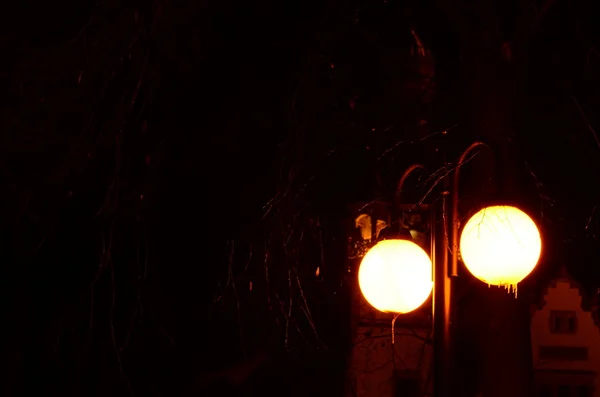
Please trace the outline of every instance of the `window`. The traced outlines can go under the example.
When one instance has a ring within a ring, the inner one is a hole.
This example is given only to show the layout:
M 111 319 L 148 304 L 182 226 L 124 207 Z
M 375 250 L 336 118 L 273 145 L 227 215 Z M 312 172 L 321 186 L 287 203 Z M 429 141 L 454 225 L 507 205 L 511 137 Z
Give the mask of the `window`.
M 543 345 L 539 347 L 539 355 L 540 359 L 544 360 L 563 361 L 584 361 L 588 359 L 588 348 L 584 347 L 558 346 L 543 346 Z
M 577 330 L 577 319 L 575 311 L 551 311 L 550 316 L 550 332 L 557 334 L 575 334 Z
M 557 392 L 556 396 L 559 397 L 570 397 L 570 387 L 567 385 L 561 385 L 557 387 Z
M 593 384 L 597 375 L 595 371 L 559 370 L 535 370 L 536 397 L 593 397 L 594 390 Z
M 593 396 L 592 392 L 592 388 L 589 386 L 578 386 L 576 392 L 576 397 L 591 397 Z
M 553 389 L 551 385 L 545 384 L 541 384 L 538 390 L 538 397 L 552 397 L 553 395 Z

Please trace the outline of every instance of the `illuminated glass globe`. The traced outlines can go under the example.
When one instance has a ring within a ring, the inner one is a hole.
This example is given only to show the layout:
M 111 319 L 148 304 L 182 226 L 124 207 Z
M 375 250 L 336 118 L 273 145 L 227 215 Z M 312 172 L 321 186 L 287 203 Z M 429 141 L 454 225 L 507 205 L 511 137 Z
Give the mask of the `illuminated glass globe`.
M 358 278 L 360 289 L 367 302 L 379 311 L 395 313 L 407 313 L 413 311 L 422 305 L 431 293 L 433 285 L 432 276 L 432 263 L 426 252 L 416 244 L 407 240 L 385 240 L 378 243 L 366 253 L 359 268 Z
M 490 285 L 503 286 L 509 288 L 513 288 L 529 274 L 535 267 L 539 260 L 541 252 L 541 239 L 539 231 L 533 220 L 525 213 L 516 207 L 508 206 L 493 206 L 482 209 L 471 218 L 464 227 L 460 240 L 460 250 L 463 262 L 469 271 L 478 279 Z

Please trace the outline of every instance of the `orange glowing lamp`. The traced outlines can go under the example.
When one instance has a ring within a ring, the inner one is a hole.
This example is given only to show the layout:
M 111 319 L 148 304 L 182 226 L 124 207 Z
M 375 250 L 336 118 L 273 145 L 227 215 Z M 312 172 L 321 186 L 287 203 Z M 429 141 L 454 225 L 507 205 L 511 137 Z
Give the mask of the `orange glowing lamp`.
M 407 240 L 390 239 L 379 242 L 367 252 L 361 263 L 358 274 L 359 285 L 362 293 L 369 304 L 381 312 L 400 313 L 407 313 L 415 310 L 425 302 L 431 293 L 433 285 L 432 276 L 432 263 L 426 252 L 416 244 Z
M 483 209 L 476 213 L 466 224 L 462 232 L 460 240 L 460 250 L 463 262 L 469 271 L 478 279 L 490 285 L 502 286 L 516 291 L 516 286 L 534 269 L 538 262 L 541 254 L 541 239 L 539 230 L 533 220 L 525 213 L 516 207 L 508 206 L 492 206 Z

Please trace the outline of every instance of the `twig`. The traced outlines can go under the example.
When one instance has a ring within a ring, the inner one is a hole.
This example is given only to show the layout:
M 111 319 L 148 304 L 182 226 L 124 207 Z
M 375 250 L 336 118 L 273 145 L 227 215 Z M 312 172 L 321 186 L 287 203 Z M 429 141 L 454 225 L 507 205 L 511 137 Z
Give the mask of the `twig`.
M 595 214 L 597 207 L 597 205 L 595 205 L 592 210 L 585 227 L 585 230 L 588 230 L 591 223 Z
M 269 285 L 270 287 L 269 276 L 269 241 L 268 239 L 265 243 L 264 265 L 265 275 L 265 281 L 267 289 L 267 299 L 269 307 L 269 308 L 272 312 L 272 306 L 270 296 L 270 290 Z
M 538 195 L 540 196 L 541 205 L 541 209 L 540 213 L 541 217 L 541 221 L 546 221 L 551 224 L 552 222 L 547 219 L 544 215 L 544 205 L 546 201 L 552 208 L 555 204 L 555 200 L 547 195 L 545 192 L 545 188 L 541 181 L 527 162 L 525 162 L 525 166 L 534 181 Z
M 237 317 L 239 334 L 240 342 L 240 346 L 242 353 L 243 357 L 246 358 L 246 353 L 245 348 L 243 327 L 241 305 L 240 300 L 237 292 L 236 281 L 233 272 L 234 250 L 235 245 L 235 241 L 231 241 L 230 247 L 231 246 L 230 250 L 228 270 L 228 286 L 230 282 L 236 301 Z
M 135 394 L 131 384 L 129 380 L 125 375 L 121 353 L 121 352 L 117 345 L 116 334 L 114 320 L 114 315 L 116 304 L 116 287 L 114 265 L 113 261 L 110 261 L 109 265 L 110 269 L 111 291 L 112 289 L 111 299 L 111 303 L 109 313 L 109 323 L 111 339 L 113 347 L 115 353 L 121 376 L 123 379 L 130 394 L 130 395 L 135 396 Z
M 99 3 L 99 2 L 95 4 L 93 9 L 89 17 L 86 22 L 83 26 L 73 38 L 68 45 L 70 46 L 71 45 L 77 41 L 84 33 L 90 25 L 96 15 L 98 9 Z
M 291 269 L 288 268 L 288 279 L 289 293 L 289 297 L 288 312 L 286 317 L 285 338 L 285 346 L 289 351 L 289 325 L 291 318 L 293 303 L 293 295 L 291 277 Z
M 321 345 L 324 346 L 324 343 L 319 336 L 318 332 L 314 323 L 313 318 L 311 313 L 306 299 L 304 293 L 300 280 L 296 271 L 294 270 L 296 281 L 303 304 L 300 306 L 305 315 L 308 322 L 312 329 L 315 336 Z
M 540 24 L 542 19 L 552 6 L 555 2 L 555 0 L 546 0 L 539 11 L 536 13 L 535 18 L 534 25 L 534 29 L 538 28 Z
M 431 344 L 431 342 L 430 338 L 425 338 L 415 333 L 407 333 L 398 331 L 394 331 L 394 335 L 397 336 L 408 336 L 413 337 L 421 341 L 425 344 Z M 368 341 L 376 339 L 387 338 L 391 335 L 386 333 L 385 334 L 372 336 L 367 336 L 355 342 L 352 346 L 357 346 Z
M 417 365 L 417 368 L 421 368 L 422 363 L 425 356 L 426 348 L 429 343 L 426 341 L 431 341 L 431 339 L 433 332 L 433 326 L 427 336 L 425 343 L 423 343 L 420 356 L 419 357 Z
M 393 145 L 383 151 L 381 155 L 376 160 L 381 160 L 397 148 L 404 144 L 413 144 L 425 141 L 435 136 L 440 135 L 444 135 L 448 133 L 452 129 L 456 128 L 459 124 L 456 124 L 448 128 L 433 132 L 425 136 L 415 140 L 404 140 L 398 141 Z M 384 132 L 390 129 L 389 126 Z
M 102 246 L 102 250 L 100 262 L 98 269 L 94 278 L 90 286 L 90 292 L 91 296 L 90 305 L 90 310 L 89 329 L 92 330 L 93 328 L 94 299 L 95 295 L 94 290 L 96 284 L 100 278 L 109 263 L 110 263 L 111 259 L 113 232 L 112 227 L 109 231 L 108 239 L 108 243 L 105 242 L 103 236 Z
M 430 180 L 435 179 L 429 189 L 417 203 L 415 207 L 422 205 L 429 196 L 432 193 L 436 186 L 455 170 L 463 166 L 469 162 L 477 156 L 480 152 L 476 152 L 466 159 L 460 164 L 454 164 L 452 167 L 444 166 L 441 167 L 430 176 L 424 183 L 428 183 Z
M 575 96 L 571 96 L 574 102 L 577 107 L 582 118 L 587 127 L 592 134 L 597 145 L 599 149 L 600 147 L 600 140 L 595 130 L 591 125 L 588 120 L 584 112 Z

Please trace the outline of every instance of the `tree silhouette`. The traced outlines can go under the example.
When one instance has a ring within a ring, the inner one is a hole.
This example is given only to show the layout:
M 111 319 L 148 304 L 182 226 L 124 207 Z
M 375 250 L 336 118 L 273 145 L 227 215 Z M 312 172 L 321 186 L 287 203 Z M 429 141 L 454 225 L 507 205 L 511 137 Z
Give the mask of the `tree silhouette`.
M 349 203 L 393 199 L 396 180 L 405 167 L 415 162 L 450 163 L 470 140 L 484 138 L 507 150 L 500 157 L 511 166 L 512 177 L 548 237 L 545 272 L 564 257 L 575 276 L 585 275 L 588 289 L 598 285 L 598 270 L 592 268 L 598 224 L 594 181 L 598 174 L 595 106 L 598 100 L 597 6 L 592 0 L 579 2 L 536 1 L 486 2 L 431 1 L 295 2 L 283 5 L 269 2 L 147 3 L 32 4 L 6 13 L 2 41 L 6 61 L 1 70 L 4 91 L 0 161 L 2 228 L 2 289 L 6 303 L 4 356 L 6 371 L 5 395 L 18 395 L 41 388 L 74 395 L 171 395 L 190 381 L 266 350 L 269 356 L 301 359 L 280 366 L 338 359 L 349 345 L 346 245 Z M 427 192 L 441 178 L 424 178 L 414 190 Z M 465 188 L 465 204 L 477 206 L 477 189 Z M 344 377 L 329 370 L 333 384 Z

